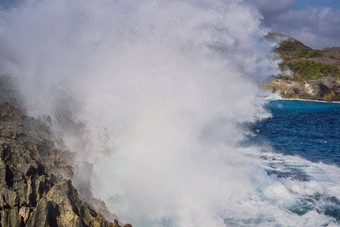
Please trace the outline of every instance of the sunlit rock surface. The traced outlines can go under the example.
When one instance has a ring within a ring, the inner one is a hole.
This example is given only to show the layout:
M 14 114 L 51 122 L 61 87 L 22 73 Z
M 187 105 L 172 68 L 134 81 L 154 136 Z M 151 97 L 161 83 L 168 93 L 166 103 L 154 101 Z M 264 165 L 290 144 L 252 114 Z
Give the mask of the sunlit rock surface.
M 99 213 L 97 213 L 91 205 L 83 203 L 79 198 L 78 192 L 73 186 L 71 181 L 74 169 L 73 164 L 73 158 L 71 153 L 57 148 L 56 144 L 63 143 L 57 139 L 45 124 L 40 121 L 27 116 L 22 111 L 5 102 L 0 105 L 0 222 L 1 226 L 120 226 L 117 220 L 108 221 Z
M 288 80 L 278 79 L 274 79 L 264 84 L 260 84 L 262 88 L 270 90 L 274 93 L 278 93 L 284 98 L 296 98 L 317 100 L 330 101 L 340 101 L 340 82 L 335 80 L 334 78 L 328 77 L 330 78 L 325 78 L 317 80 L 305 81 L 300 81 L 302 82 Z

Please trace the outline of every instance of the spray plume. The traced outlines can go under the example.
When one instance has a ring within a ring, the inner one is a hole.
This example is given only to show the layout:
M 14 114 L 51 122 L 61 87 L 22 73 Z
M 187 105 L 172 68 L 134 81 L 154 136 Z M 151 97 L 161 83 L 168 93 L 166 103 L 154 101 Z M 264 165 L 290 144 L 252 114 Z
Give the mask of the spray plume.
M 122 219 L 138 226 L 223 226 L 227 224 L 258 223 L 283 223 L 288 219 L 293 223 L 300 220 L 298 216 L 292 218 L 287 210 L 276 201 L 268 202 L 258 190 L 263 187 L 272 187 L 291 196 L 283 184 L 273 177 L 269 177 L 261 166 L 262 160 L 257 158 L 258 148 L 241 148 L 238 143 L 244 138 L 244 130 L 238 125 L 245 122 L 253 122 L 268 115 L 262 110 L 263 101 L 257 98 L 259 92 L 255 82 L 264 80 L 278 70 L 269 55 L 273 46 L 263 38 L 268 31 L 261 27 L 261 17 L 256 10 L 243 1 L 231 0 L 168 1 L 126 0 L 83 1 L 77 0 L 65 1 L 42 0 L 25 2 L 1 12 L 0 49 L 0 67 L 3 73 L 9 74 L 16 80 L 27 110 L 34 116 L 50 115 L 55 131 L 62 134 L 67 146 L 76 152 L 78 161 L 93 163 L 93 171 L 90 175 L 93 195 L 104 200 L 110 209 Z

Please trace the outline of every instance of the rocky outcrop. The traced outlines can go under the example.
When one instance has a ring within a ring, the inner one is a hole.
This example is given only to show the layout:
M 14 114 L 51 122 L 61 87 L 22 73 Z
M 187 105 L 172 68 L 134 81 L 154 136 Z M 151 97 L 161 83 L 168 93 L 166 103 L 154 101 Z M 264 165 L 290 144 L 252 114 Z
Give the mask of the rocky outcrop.
M 331 101 L 340 101 L 340 82 L 331 77 L 320 79 L 319 80 L 303 81 L 299 82 L 295 81 L 279 79 L 274 79 L 266 83 L 259 85 L 264 89 L 270 90 L 274 93 L 278 93 L 284 98 L 296 98 L 316 100 Z
M 61 143 L 53 134 L 46 125 L 40 121 L 27 116 L 23 112 L 4 101 L 0 106 L 0 226 L 120 226 L 117 220 L 110 222 L 105 219 L 101 214 L 97 212 L 88 204 L 83 203 L 79 198 L 78 192 L 73 186 L 71 180 L 74 172 L 71 153 L 67 151 L 57 148 L 56 144 Z
M 301 42 L 291 37 L 281 34 L 271 33 L 266 36 L 269 40 L 279 43 L 278 47 L 274 50 L 275 56 L 280 58 L 281 60 L 278 66 L 281 71 L 275 78 L 266 83 L 260 84 L 261 87 L 265 89 L 270 90 L 274 93 L 279 93 L 284 98 L 296 98 L 317 100 L 330 101 L 340 101 L 340 47 L 327 48 L 320 50 L 312 49 Z

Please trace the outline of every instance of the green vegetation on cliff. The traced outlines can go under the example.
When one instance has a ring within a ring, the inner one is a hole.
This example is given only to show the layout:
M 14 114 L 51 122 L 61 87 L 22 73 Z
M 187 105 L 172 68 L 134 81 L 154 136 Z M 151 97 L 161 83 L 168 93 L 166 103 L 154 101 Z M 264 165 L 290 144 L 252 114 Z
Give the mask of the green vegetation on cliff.
M 295 51 L 293 52 L 300 51 L 306 51 L 311 50 L 313 49 L 305 45 L 301 42 L 296 40 L 289 40 L 291 39 L 284 41 L 280 43 L 280 45 L 277 49 L 277 51 L 284 52 L 290 52 Z
M 336 79 L 336 80 L 340 80 L 340 48 L 326 48 L 322 50 L 315 50 L 307 46 L 301 42 L 292 38 L 280 35 L 285 39 L 275 51 L 277 53 L 278 53 L 283 60 L 283 62 L 279 65 L 282 72 L 288 69 L 293 73 L 289 76 L 283 73 L 276 76 L 277 78 L 296 81 L 311 80 L 315 80 L 328 77 L 332 77 Z M 273 34 L 274 36 L 278 34 Z
M 305 80 L 316 80 L 325 77 L 329 77 L 329 76 L 333 77 L 337 79 L 340 79 L 340 71 L 339 67 L 333 65 L 325 64 L 308 60 L 300 60 L 296 61 L 288 62 L 289 69 L 290 68 L 294 73 L 294 79 L 298 81 Z

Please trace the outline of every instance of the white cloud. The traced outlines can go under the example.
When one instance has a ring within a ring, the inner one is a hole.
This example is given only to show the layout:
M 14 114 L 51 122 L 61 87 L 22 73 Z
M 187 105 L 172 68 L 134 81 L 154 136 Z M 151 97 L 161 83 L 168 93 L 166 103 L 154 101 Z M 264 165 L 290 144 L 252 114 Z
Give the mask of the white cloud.
M 340 46 L 340 10 L 336 11 L 332 11 L 331 8 L 325 7 L 320 7 L 316 8 L 309 8 L 302 10 L 297 11 L 295 10 L 290 10 L 278 16 L 272 23 L 271 27 L 277 31 L 283 32 L 293 36 L 298 39 L 315 48 L 323 48 L 329 46 Z
M 300 10 L 296 10 L 293 8 L 297 0 L 288 0 L 284 1 L 280 0 L 254 0 L 250 2 L 255 5 L 264 16 L 264 24 L 269 27 L 270 27 L 273 32 L 280 32 L 292 36 L 297 39 L 314 48 L 321 48 L 333 46 L 340 46 L 340 10 L 335 11 L 328 7 L 310 7 Z

